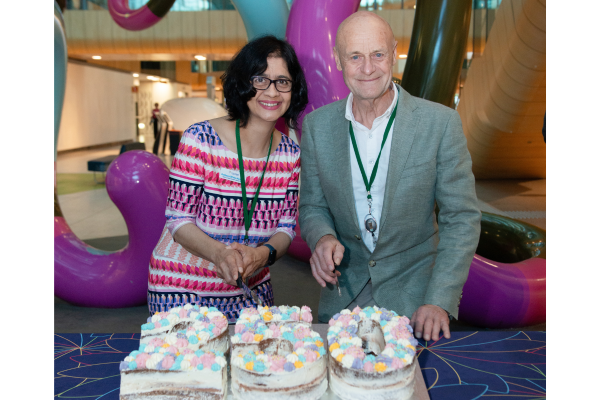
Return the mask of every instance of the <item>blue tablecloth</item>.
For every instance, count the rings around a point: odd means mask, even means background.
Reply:
[[[420,365],[431,400],[470,400],[485,396],[485,399],[540,399],[546,397],[546,332],[504,332],[482,331],[478,332],[453,332],[451,340],[441,339],[436,342],[419,341],[418,354]],[[131,351],[138,349],[140,334],[58,334],[54,334],[55,371],[55,399],[118,400],[120,383],[119,364]]]

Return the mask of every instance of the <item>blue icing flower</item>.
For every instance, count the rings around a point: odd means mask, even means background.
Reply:
[[[321,356],[324,356],[325,354],[325,350],[324,346],[323,346],[319,348],[319,352]]]
[[[216,326],[212,323],[206,328],[210,331],[212,331],[215,327]]]
[[[177,360],[170,369],[171,370],[180,370],[181,368],[181,361]]]
[[[349,343],[345,343],[341,345],[340,348],[341,349],[343,350],[351,346],[351,344]]]
[[[152,317],[148,317],[147,319],[147,323],[150,323],[152,319]]]
[[[221,351],[215,351],[215,356],[224,356],[224,353]]]
[[[370,354],[368,356],[367,354],[364,360],[364,362],[370,362],[374,364],[376,359],[376,357],[374,355]]]
[[[289,362],[286,362],[284,365],[284,370],[288,372],[294,371],[296,369],[293,363]]]
[[[408,329],[410,333],[413,333],[413,329],[411,325],[407,325],[407,329]]]
[[[361,359],[359,358],[355,358],[351,366],[352,369],[362,370],[363,366],[363,363]]]
[[[129,370],[135,370],[137,367],[137,363],[134,361],[130,361],[132,362],[129,362],[128,366]]]
[[[192,335],[188,338],[188,342],[191,344],[197,344],[199,341],[197,337],[198,336]]]
[[[213,307],[209,307],[208,310],[210,312],[218,312],[219,310],[217,308]]]
[[[355,315],[354,313],[353,318],[355,321],[360,321],[360,316],[356,314]]]
[[[303,355],[299,355],[298,357],[299,361],[301,361],[303,363],[307,362],[306,361],[306,357]]]
[[[150,323],[152,322],[144,324],[143,324],[141,328],[143,329],[141,330],[149,330],[154,329],[154,323]]]
[[[165,369],[163,367],[163,360],[161,360],[157,363],[156,368],[157,370],[161,370]]]
[[[198,364],[196,368],[201,371],[202,369],[203,371],[204,367],[202,363]]]
[[[183,361],[184,357],[184,355],[180,354],[181,355],[177,356],[175,362],[177,362],[181,363]]]
[[[376,361],[379,362],[383,363],[388,367],[390,367],[392,363],[392,358],[388,356],[382,354],[376,357]]]
[[[138,350],[134,350],[136,351],[132,351],[130,354],[131,357],[136,358],[138,354],[139,355],[141,352]]]
[[[295,341],[295,339],[294,335],[290,332],[285,332],[282,334],[282,338],[286,340],[293,341]]]
[[[282,320],[287,320],[289,319],[289,315],[287,314],[282,314]]]
[[[263,372],[266,368],[266,367],[263,362],[259,361],[256,361],[253,366],[253,370],[259,372]]]
[[[196,351],[195,354],[197,357],[201,357],[204,353],[204,351],[199,349],[199,350]]]
[[[144,352],[146,347],[146,344],[142,343],[141,343],[139,347],[139,351],[142,352]]]
[[[396,351],[395,350],[394,355],[399,358],[403,358],[405,357],[407,353],[401,350],[400,351]]]
[[[335,341],[335,336],[332,336],[328,338],[328,345],[331,346]]]
[[[183,332],[177,332],[176,337],[179,339],[185,339],[186,337],[185,333]]]
[[[340,313],[336,313],[333,317],[334,320],[337,320],[341,315]]]
[[[416,347],[418,345],[418,341],[413,337],[410,337],[409,340],[410,344]]]
[[[353,335],[355,335],[357,332],[358,327],[354,325],[350,325],[346,328],[346,332],[347,331]]]
[[[160,325],[163,327],[167,326],[169,325],[169,321],[167,319],[163,319],[160,321]]]
[[[251,361],[253,357],[251,357],[255,354],[248,353],[250,354],[245,354],[243,357],[245,363],[249,362]]]
[[[216,372],[217,371],[221,370],[221,366],[217,363],[213,363],[211,366],[211,370]]]
[[[119,369],[120,371],[127,370],[129,366],[129,363],[125,361],[121,361],[119,367]]]
[[[383,327],[387,325],[388,321],[386,320],[381,320],[380,323],[381,326]]]
[[[309,349],[314,351],[318,351],[319,347],[314,344],[310,344],[304,347],[307,349]]]

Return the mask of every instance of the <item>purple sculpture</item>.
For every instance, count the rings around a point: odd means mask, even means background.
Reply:
[[[113,19],[118,25],[127,30],[136,31],[142,30],[150,27],[160,21],[160,19],[166,15],[172,6],[175,0],[151,0],[146,4],[138,9],[134,10],[130,9],[128,0],[108,0],[108,10]]]
[[[76,237],[62,216],[55,216],[54,251],[55,267],[55,295],[68,302],[79,306],[113,308],[141,305],[146,302],[148,271],[148,265],[152,251],[159,239],[165,223],[165,206],[168,193],[168,182],[169,170],[157,156],[145,151],[133,150],[122,154],[108,167],[106,178],[106,186],[109,196],[123,215],[128,229],[129,243],[124,249],[114,252],[102,251],[89,246]]]
[[[337,70],[333,51],[337,29],[342,21],[358,10],[360,0],[349,0],[345,1],[333,0],[296,0],[292,5],[287,25],[286,34],[287,39],[294,48],[304,72],[308,86],[309,103],[299,120],[301,126],[303,116],[320,107],[348,96],[349,91],[344,82],[342,72]],[[297,136],[301,141],[301,130],[297,130]]]

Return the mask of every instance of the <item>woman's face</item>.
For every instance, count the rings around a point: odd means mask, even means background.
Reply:
[[[289,107],[291,102],[292,92],[282,93],[277,90],[274,83],[271,83],[269,87],[265,90],[256,90],[257,94],[247,102],[250,113],[250,120],[256,118],[264,121],[275,122],[279,118],[285,114]],[[285,61],[280,57],[270,57],[267,59],[268,67],[262,74],[255,75],[268,78],[272,80],[283,79],[292,80]]]

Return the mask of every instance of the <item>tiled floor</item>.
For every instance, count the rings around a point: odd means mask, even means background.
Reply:
[[[118,250],[127,244],[127,230],[122,215],[109,198],[105,188],[59,196],[59,204],[68,224],[77,236],[91,245],[108,250]],[[522,220],[544,229],[546,228],[546,179],[538,180],[486,180],[475,183],[481,210]],[[55,332],[139,332],[139,327],[147,316],[147,306],[142,306],[123,309],[90,309],[73,306],[55,297]],[[285,304],[310,305],[316,318],[319,288],[312,277],[309,265],[284,255],[272,268],[272,278],[276,304]],[[110,148],[76,152],[59,155],[57,159],[57,173],[87,173],[87,161],[96,158],[119,153],[120,145]],[[458,321],[453,323],[451,328],[456,330],[475,329]],[[545,330],[545,324],[526,328],[532,330]],[[171,156],[160,156],[168,167],[171,162]],[[151,150],[152,140],[145,144],[147,149]]]

